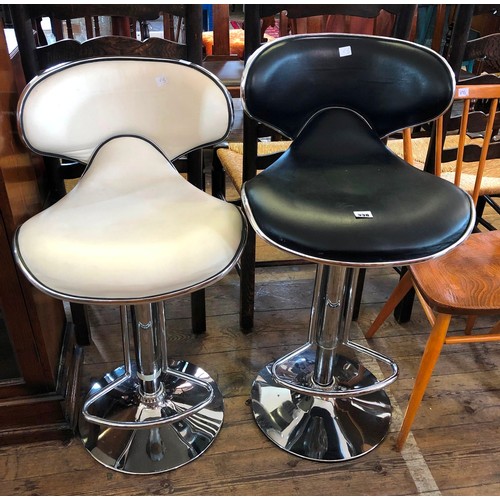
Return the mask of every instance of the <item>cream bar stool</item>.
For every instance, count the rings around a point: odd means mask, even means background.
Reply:
[[[244,184],[242,194],[243,206],[255,231],[271,244],[318,264],[308,339],[304,345],[263,368],[252,386],[252,405],[257,424],[272,441],[286,451],[305,458],[329,462],[344,461],[364,455],[381,443],[388,432],[392,413],[390,401],[384,389],[397,378],[397,365],[389,358],[351,340],[349,335],[353,290],[358,268],[401,265],[426,260],[445,253],[468,237],[474,222],[473,205],[468,195],[448,182],[416,169],[393,154],[380,139],[395,131],[427,121],[442,113],[452,104],[455,78],[445,60],[427,48],[402,40],[359,35],[317,34],[285,37],[265,45],[252,55],[243,75],[242,94],[245,111],[255,119],[271,126],[293,140],[289,149],[261,173]],[[378,380],[370,370],[380,362],[386,377]]]
[[[168,361],[163,301],[205,287],[221,278],[234,267],[245,241],[246,227],[241,211],[192,186],[175,169],[171,161],[190,151],[219,142],[227,136],[232,122],[232,102],[222,83],[202,68],[182,61],[138,58],[101,58],[57,66],[32,80],[21,96],[18,112],[20,134],[30,149],[41,154],[74,159],[88,164],[84,176],[64,198],[24,223],[16,233],[14,247],[17,262],[32,284],[58,299],[89,304],[121,306],[125,363],[92,386],[82,409],[80,433],[87,450],[103,465],[121,472],[144,474],[172,470],[198,457],[210,446],[223,424],[223,400],[215,381],[201,368],[186,361]],[[130,355],[126,305],[131,307],[135,360]]]

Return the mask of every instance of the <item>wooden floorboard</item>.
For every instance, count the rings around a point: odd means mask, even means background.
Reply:
[[[0,448],[0,495],[6,495],[295,495],[307,496],[316,495],[498,495],[500,486],[500,343],[444,346],[407,444],[402,453],[394,449],[396,436],[430,328],[420,306],[416,302],[411,321],[400,325],[391,316],[371,341],[365,341],[363,335],[398,281],[398,275],[391,269],[368,270],[359,319],[352,324],[352,337],[395,359],[400,366],[400,377],[388,390],[394,408],[390,434],[378,448],[362,458],[341,464],[316,462],[300,459],[277,448],[266,438],[255,424],[249,403],[251,384],[259,370],[270,361],[298,346],[306,340],[315,269],[312,264],[258,268],[256,279],[255,328],[251,334],[242,334],[238,328],[239,280],[235,271],[207,289],[207,333],[199,336],[191,333],[189,297],[174,299],[168,307],[169,356],[185,359],[201,366],[215,378],[224,396],[225,416],[223,428],[212,446],[199,459],[175,471],[152,476],[133,476],[112,471],[95,462],[76,437],[66,442],[31,443]],[[89,309],[93,344],[85,349],[80,392],[82,398],[92,381],[121,363],[120,317],[117,307],[93,307]],[[477,328],[482,332],[499,318],[479,318]],[[458,331],[464,326],[464,318],[454,318],[450,329]],[[385,367],[374,367],[383,373]]]
[[[424,494],[477,495],[498,494],[500,485],[500,344],[445,346],[414,426],[409,445],[402,454],[394,450],[398,427],[430,327],[417,303],[410,323],[400,325],[390,318],[368,345],[396,359],[402,374],[388,391],[395,408],[390,434],[380,447],[360,459],[341,464],[328,464],[299,459],[275,447],[255,425],[249,404],[250,386],[256,374],[266,363],[303,342],[306,336],[315,266],[258,268],[255,325],[255,332],[244,336],[238,329],[238,277],[234,271],[207,291],[207,334],[196,336],[190,332],[189,299],[177,299],[170,304],[168,325],[170,354],[203,366],[218,382],[225,398],[225,423],[214,444],[196,461],[175,471],[151,476],[132,476],[111,471],[94,461],[76,438],[64,443],[52,442],[0,447],[0,490],[3,495],[168,495],[409,495]],[[118,308],[92,307],[90,313],[94,343],[85,350],[81,389],[82,396],[91,380],[122,362]],[[352,336],[363,343],[362,332],[368,327],[398,279],[393,269],[368,270],[359,321],[352,325]],[[485,329],[493,321],[482,318],[478,326]],[[452,327],[459,329],[464,321],[457,317]]]

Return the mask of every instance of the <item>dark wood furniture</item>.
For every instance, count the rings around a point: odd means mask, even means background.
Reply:
[[[26,82],[41,71],[57,64],[85,58],[130,55],[150,57],[185,59],[201,65],[201,5],[170,4],[144,5],[111,4],[107,5],[45,4],[9,5],[17,40]],[[140,26],[147,25],[147,21],[159,18],[161,16],[177,16],[184,19],[186,35],[185,43],[159,38],[150,38],[143,41],[131,37],[130,20],[138,20]],[[93,19],[97,16],[112,16],[116,20],[121,20],[113,32],[128,36],[114,35],[92,38],[81,43],[73,38],[63,38],[63,23],[76,18]],[[48,194],[47,203],[52,203],[64,196],[66,189],[64,183],[64,178],[78,178],[85,167],[79,164],[62,164],[58,158],[44,158],[47,171]],[[206,328],[206,319],[204,290],[192,293],[192,323],[194,333],[203,333]],[[203,189],[202,155],[200,151],[188,153],[185,167],[189,181],[198,187]],[[72,304],[71,308],[78,340],[83,345],[88,344],[90,336],[83,306]],[[43,37],[39,21],[42,16],[49,17],[57,42],[52,44],[43,44]],[[142,29],[143,36],[147,36],[147,30]],[[95,30],[89,30],[88,34],[96,34]],[[36,38],[34,32],[39,34]]]
[[[1,108],[0,179],[0,324],[3,345],[7,346],[8,352],[2,349],[2,366],[11,365],[8,371],[0,370],[0,445],[17,442],[61,438],[71,435],[74,409],[73,384],[77,374],[79,349],[73,350],[73,333],[66,319],[62,303],[44,295],[29,284],[20,274],[13,260],[10,244],[16,227],[39,210],[45,197],[39,182],[44,176],[43,164],[28,153],[19,140],[14,117],[19,93],[19,84],[23,78],[18,58],[10,59],[2,24],[0,31],[0,104]],[[75,370],[70,373],[69,366]]]
[[[394,37],[408,39],[410,33],[416,6],[412,5],[284,5],[245,5],[245,61],[261,45],[261,19],[286,10],[288,19],[291,20],[320,15],[333,15],[354,16],[375,18],[383,8],[395,16],[393,31]],[[247,244],[241,258],[240,273],[240,326],[243,331],[247,332],[253,329],[255,281],[256,247],[256,237],[251,229],[248,236]],[[259,124],[245,114],[243,124],[242,182],[254,178],[260,165],[257,159],[257,147]],[[224,180],[224,173],[221,164],[214,160],[214,187],[223,185]]]

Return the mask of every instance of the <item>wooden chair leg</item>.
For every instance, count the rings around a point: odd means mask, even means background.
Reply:
[[[465,335],[471,335],[477,316],[470,315],[472,316],[467,316],[465,330]]]
[[[254,231],[249,227],[246,244],[244,249],[240,258],[240,327],[243,332],[247,333],[251,331],[253,327],[254,310],[255,278],[256,236]]]
[[[194,334],[202,334],[206,332],[206,319],[205,296],[205,289],[201,289],[191,294],[191,303],[192,325],[192,330]]]
[[[212,158],[212,195],[216,197],[221,199],[225,199],[226,194],[225,185],[225,173],[223,167],[217,154],[217,148],[214,148]]]
[[[432,329],[423,354],[417,376],[415,382],[404,417],[401,429],[397,439],[396,448],[400,452],[407,438],[412,424],[425,392],[427,386],[443,346],[451,319],[451,315],[445,314],[438,314],[434,327]]]
[[[75,335],[76,343],[80,346],[85,346],[90,345],[91,341],[91,335],[86,312],[85,305],[83,304],[70,302],[70,307],[72,318],[73,323],[75,331]]]
[[[400,303],[395,307],[394,312],[394,316],[398,324],[407,323],[409,320],[410,322],[415,296],[414,290],[410,289],[406,295],[402,297]],[[407,270],[404,274],[408,274]]]
[[[366,339],[372,338],[376,332],[403,298],[412,288],[413,284],[410,272],[406,272],[403,276],[376,318],[365,335]]]

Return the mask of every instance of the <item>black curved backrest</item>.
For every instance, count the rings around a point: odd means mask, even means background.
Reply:
[[[430,121],[440,115],[451,105],[455,85],[453,73],[445,60],[430,49],[407,41],[377,36],[336,34],[313,34],[284,37],[263,46],[252,55],[245,69],[242,85],[242,97],[245,110],[253,118],[269,125],[291,138],[295,138],[305,124],[315,113],[326,108],[337,107],[347,108],[363,116],[380,137],[404,128]]]

